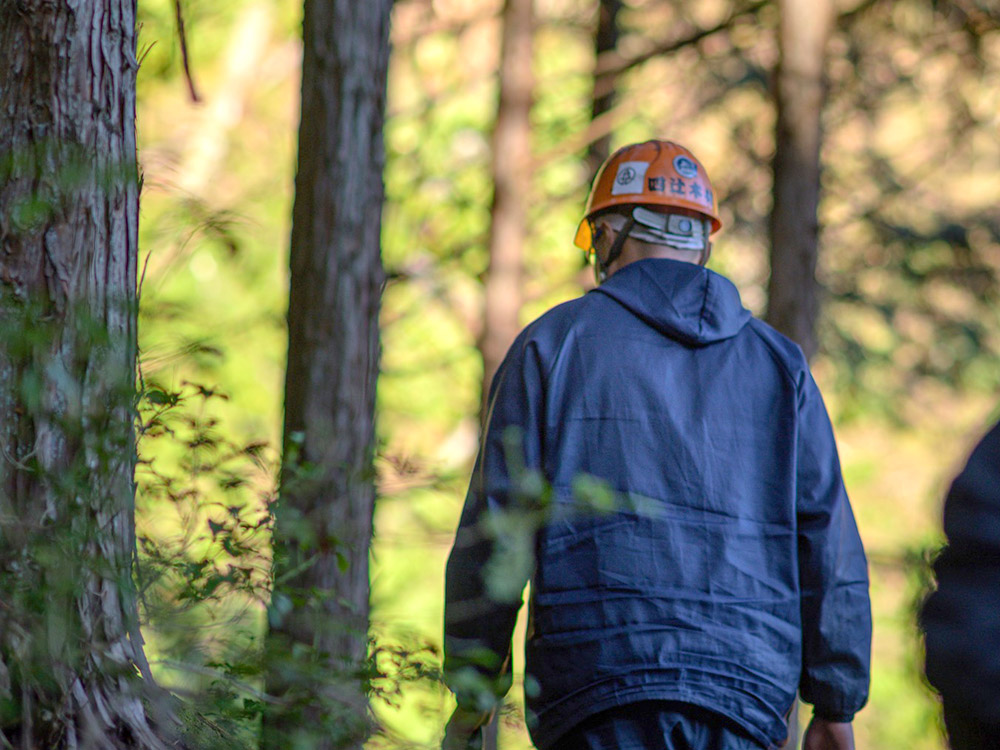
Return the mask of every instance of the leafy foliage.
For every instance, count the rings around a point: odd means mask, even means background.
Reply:
[[[873,560],[877,616],[873,705],[858,717],[859,738],[879,747],[940,748],[939,739],[924,732],[935,706],[914,680],[916,659],[907,606],[894,593],[913,568],[912,540],[933,539],[942,485],[970,446],[963,436],[982,422],[998,382],[998,203],[996,121],[1000,46],[995,9],[985,0],[853,0],[843,3],[830,53],[820,274],[828,292],[815,371],[835,415],[848,484]],[[158,676],[197,695],[215,680],[249,725],[263,700],[255,667],[264,612],[259,584],[267,553],[257,511],[271,499],[283,359],[284,273],[296,109],[298,6],[268,4],[262,36],[246,35],[261,2],[185,2],[192,59],[205,104],[195,107],[186,100],[168,0],[142,2],[142,40],[152,45],[140,71],[140,154],[145,172],[141,245],[147,254],[140,332],[150,407],[177,407],[163,415],[181,442],[171,449],[169,435],[149,439],[142,453],[183,495],[182,444],[202,440],[185,470],[218,465],[238,487],[203,470],[193,485],[210,510],[189,511],[192,495],[174,505],[160,479],[140,477],[140,526],[151,541],[163,529],[179,544],[186,522],[195,530],[175,568],[151,555],[147,636]],[[476,352],[491,191],[488,174],[499,30],[499,0],[398,0],[394,20],[383,242],[389,280],[383,301],[383,369],[379,386],[379,498],[373,554],[373,658],[386,679],[368,676],[383,730],[372,742],[381,746],[434,745],[450,703],[433,676],[440,637],[441,577],[476,442],[480,368]],[[605,127],[616,145],[656,135],[677,138],[700,155],[717,185],[726,227],[718,237],[711,266],[733,278],[751,310],[763,313],[773,125],[769,75],[776,61],[774,3],[628,1],[623,7],[618,105],[595,131],[589,120],[596,1],[539,0],[535,69],[538,85],[533,111],[535,163],[523,322],[581,291],[581,260],[570,244],[586,191],[584,156],[588,139]],[[261,39],[246,86],[227,64],[244,39]],[[156,629],[157,601],[185,613],[176,627]],[[225,540],[255,561],[232,575]],[[505,747],[527,747],[523,729],[503,727]],[[264,470],[238,450],[259,439]],[[204,398],[184,381],[208,384],[229,396]],[[234,91],[230,120],[212,105]],[[192,164],[209,175],[200,184],[189,175]],[[236,496],[244,498],[239,518],[228,514]],[[691,38],[664,56],[646,54]]]

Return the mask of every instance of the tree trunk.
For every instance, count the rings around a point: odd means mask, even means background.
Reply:
[[[799,344],[810,360],[818,349],[816,326],[818,317],[820,288],[816,276],[819,226],[818,207],[820,183],[821,117],[825,96],[825,51],[835,15],[831,0],[779,0],[779,38],[780,60],[776,74],[776,147],[773,165],[773,204],[769,227],[771,242],[767,322]],[[798,747],[798,706],[796,702],[789,716],[789,736],[783,748]]]
[[[615,103],[617,75],[614,71],[599,73],[601,57],[616,51],[619,35],[618,14],[623,4],[621,0],[600,0],[598,14],[598,22],[594,38],[597,63],[595,70],[592,100],[591,120],[595,120],[602,115],[611,110]],[[600,166],[610,155],[611,133],[603,133],[588,146],[587,158],[588,172],[592,183]]]
[[[773,192],[774,200],[770,223],[771,247],[771,274],[768,287],[767,322],[800,344],[807,357],[813,357],[818,347],[816,329],[820,291],[816,276],[818,233],[817,211],[820,181],[821,115],[825,95],[824,67],[825,51],[833,20],[833,8],[831,0],[779,0],[780,20],[779,35],[780,59],[776,79],[777,126]]]
[[[522,303],[523,248],[527,230],[527,210],[526,201],[531,175],[530,120],[534,83],[532,67],[534,20],[533,0],[506,0],[504,5],[498,105],[493,135],[492,179],[494,185],[489,246],[489,265],[485,279],[483,325],[479,346],[483,362],[482,399],[481,413],[485,416],[488,406],[488,394],[493,378],[520,329],[519,314]],[[500,712],[484,729],[484,750],[498,750]]]
[[[532,0],[506,0],[503,12],[503,34],[501,52],[499,97],[493,137],[492,176],[494,187],[489,245],[489,266],[485,281],[484,323],[479,345],[483,360],[483,405],[494,375],[520,328],[518,317],[522,302],[522,277],[523,247],[526,234],[526,198],[531,177],[530,116],[533,94],[532,58],[534,17]]]
[[[615,70],[604,70],[609,67],[604,61],[616,54],[619,35],[618,15],[623,5],[622,0],[599,0],[597,24],[594,34],[595,63],[591,111],[591,127],[596,129],[597,135],[588,145],[586,158],[589,187],[594,181],[600,167],[610,154],[611,128],[607,126],[597,127],[599,119],[615,107],[617,96],[616,86],[619,75]],[[585,258],[577,277],[580,288],[587,289],[595,284],[593,266]]]
[[[135,0],[79,0],[73,3],[19,0],[5,3],[0,11],[0,45],[5,57],[0,74],[0,334],[0,746],[27,750],[37,748],[164,748],[144,709],[144,700],[156,696],[142,648],[132,573],[134,554],[134,429],[138,188],[135,133]]]
[[[369,597],[368,555],[375,492],[373,470],[374,406],[378,359],[378,316],[383,274],[380,256],[380,231],[383,196],[383,137],[391,0],[305,0],[301,120],[291,239],[288,361],[285,390],[284,459],[274,532],[274,585],[269,615],[267,689],[280,703],[265,715],[262,748],[360,748],[367,730],[366,703],[361,673],[366,659]]]

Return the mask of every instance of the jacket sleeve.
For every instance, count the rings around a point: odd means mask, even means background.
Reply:
[[[819,390],[807,370],[803,375],[799,396],[799,423],[797,441],[797,513],[802,632],[803,636],[800,692],[803,700],[813,705],[817,716],[832,721],[850,721],[867,701],[870,677],[871,624],[867,562],[843,481],[831,424]]]
[[[494,378],[480,448],[453,547],[448,560],[445,579],[445,614],[444,663],[445,679],[463,707],[484,711],[505,694],[511,683],[509,668],[512,635],[524,588],[534,568],[535,533],[539,525],[544,483],[541,479],[542,421],[543,386],[537,352],[524,333],[514,344]]]

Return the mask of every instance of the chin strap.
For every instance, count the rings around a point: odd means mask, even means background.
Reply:
[[[711,251],[711,243],[708,241],[706,241],[702,250],[699,255],[699,265],[705,267],[709,259]]]
[[[630,216],[623,228],[619,231],[614,241],[609,250],[606,261],[602,261],[599,254],[595,251],[595,274],[598,285],[604,282],[608,275],[608,268],[621,254],[624,244],[636,222],[634,217]]]

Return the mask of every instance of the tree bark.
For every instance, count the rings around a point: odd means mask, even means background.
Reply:
[[[527,213],[526,198],[531,177],[530,116],[533,99],[534,80],[532,67],[534,24],[533,0],[505,0],[503,12],[498,104],[493,134],[492,180],[494,185],[489,243],[489,265],[486,273],[482,331],[478,343],[483,362],[481,414],[485,417],[488,407],[488,395],[493,378],[520,329],[519,314],[523,302],[522,285],[524,244],[527,231]],[[484,750],[498,750],[500,712],[484,729]]]
[[[484,407],[493,377],[520,328],[518,316],[522,303],[522,278],[523,250],[527,222],[526,197],[531,174],[530,117],[533,95],[533,79],[532,66],[534,17],[533,0],[506,0],[503,12],[503,33],[501,50],[499,96],[493,138],[492,176],[494,187],[489,244],[489,265],[485,280],[484,322],[479,346],[483,361],[483,399]]]
[[[603,117],[615,109],[617,97],[616,87],[619,73],[608,69],[608,59],[616,58],[619,33],[618,15],[623,5],[622,0],[599,0],[597,24],[594,33],[595,58],[590,130],[594,133],[587,147],[586,160],[589,186],[593,184],[600,167],[609,156],[613,123],[601,121]],[[594,271],[586,257],[577,277],[580,288],[587,289],[594,285]]]
[[[776,147],[773,165],[773,204],[769,226],[771,243],[767,322],[799,344],[808,360],[814,356],[818,348],[816,325],[819,313],[821,290],[816,276],[819,232],[818,207],[820,185],[821,117],[826,92],[825,71],[825,51],[834,20],[834,8],[831,0],[779,0],[779,41],[780,59],[776,75]],[[791,749],[798,746],[798,702],[789,715],[789,736],[783,748]]]
[[[285,389],[284,458],[274,531],[274,584],[269,614],[267,690],[280,702],[264,717],[263,748],[360,748],[367,730],[366,703],[361,673],[366,659],[369,597],[368,555],[375,493],[373,468],[374,406],[379,347],[378,316],[383,275],[380,256],[384,122],[391,0],[305,0],[301,119],[291,238],[288,361]]]
[[[621,0],[600,0],[598,12],[598,24],[595,31],[594,42],[596,58],[591,113],[591,121],[595,120],[613,108],[616,100],[616,85],[618,75],[613,71],[601,72],[601,60],[616,51],[619,37],[618,14],[623,4]],[[589,180],[593,181],[600,167],[610,154],[611,132],[604,132],[588,146],[587,161]]]
[[[820,289],[816,276],[819,226],[817,212],[820,182],[821,114],[825,96],[825,51],[833,22],[834,10],[831,0],[779,0],[780,21],[779,28],[780,59],[776,77],[776,103],[777,115],[776,148],[773,166],[773,205],[770,221],[771,253],[771,275],[769,280],[767,322],[797,342],[810,359],[818,349],[816,323],[818,318]]]
[[[135,0],[80,0],[72,3],[18,0],[0,9],[0,47],[6,56],[0,70],[0,644],[0,747],[32,748],[165,748],[158,734],[174,727],[164,723],[155,731],[144,705],[160,705],[143,652],[132,573],[134,554],[134,430],[138,184],[135,132]]]

